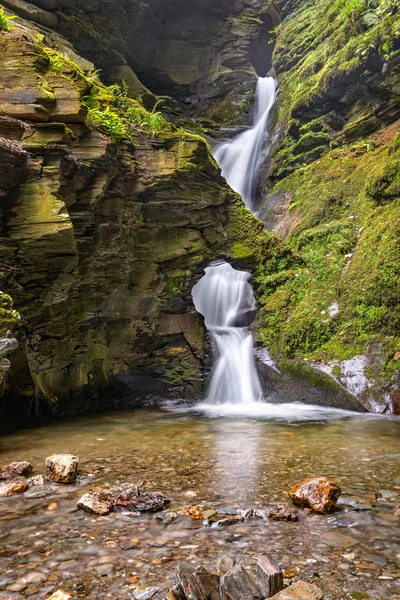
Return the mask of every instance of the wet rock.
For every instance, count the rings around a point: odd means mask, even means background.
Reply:
[[[98,492],[94,491],[90,491],[83,495],[78,502],[77,507],[86,511],[87,512],[96,514],[100,515],[104,515],[109,514],[114,507],[115,503],[115,499],[113,493],[109,491],[104,491]]]
[[[79,458],[69,454],[56,454],[46,458],[45,462],[47,469],[48,475],[54,482],[61,483],[72,483],[76,480]]]
[[[130,486],[122,491],[117,497],[116,506],[127,509],[130,511],[147,512],[154,512],[162,510],[168,505],[170,504],[171,500],[164,495],[158,492],[147,492],[141,489],[137,486]]]
[[[268,513],[267,517],[274,520],[285,521],[297,521],[299,512],[296,508],[289,504],[282,504],[272,508]]]
[[[167,513],[162,513],[158,515],[155,517],[157,521],[164,523],[162,524],[168,525],[175,521],[179,515],[175,512],[165,512]]]
[[[262,555],[257,561],[256,582],[258,588],[262,593],[263,598],[268,598],[279,592],[283,589],[283,574],[279,564],[266,555]]]
[[[199,600],[219,600],[220,594],[219,595],[220,578],[218,575],[210,573],[205,568],[199,567],[189,578],[189,583],[190,597]]]
[[[283,590],[271,597],[271,600],[322,600],[323,594],[321,590],[316,586],[303,581],[299,581],[294,583],[284,590]]]
[[[398,505],[394,508],[393,513],[395,516],[400,517],[400,505]]]
[[[13,462],[8,465],[3,467],[0,472],[0,478],[8,478],[16,476],[26,476],[30,474],[33,470],[33,466],[29,462],[25,461],[18,462]]]
[[[261,592],[257,587],[255,582],[249,573],[241,566],[237,566],[232,570],[225,574],[221,579],[221,588],[220,586],[222,600],[234,600],[251,599],[258,600],[264,597]]]
[[[35,485],[27,490],[24,494],[25,497],[30,498],[40,498],[45,497],[52,494],[54,492],[54,488],[52,486],[48,485]]]
[[[253,508],[242,511],[242,513],[241,513],[245,520],[246,519],[263,519],[263,516],[261,512],[256,509]]]
[[[72,597],[68,593],[63,591],[64,590],[59,589],[51,595],[48,599],[49,600],[68,600]]]
[[[47,484],[51,482],[52,480],[42,475],[36,475],[30,479],[30,482],[32,486],[42,486]]]
[[[242,522],[244,521],[244,517],[239,514],[235,514],[237,515],[230,515],[226,516],[221,519],[217,520],[217,525],[222,526],[226,526],[238,523],[238,522]]]
[[[336,502],[341,492],[341,488],[335,483],[324,477],[317,477],[308,479],[293,487],[289,492],[292,502],[303,507],[309,507],[315,512],[325,514],[331,512],[337,508]]]
[[[0,484],[0,496],[4,497],[6,496],[10,496],[14,495],[23,494],[29,487],[28,483],[24,481],[13,481],[9,482]]]

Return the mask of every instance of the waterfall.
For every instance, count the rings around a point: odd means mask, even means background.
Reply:
[[[234,404],[249,405],[261,400],[262,391],[256,368],[253,345],[253,340],[249,327],[256,314],[256,307],[252,289],[249,283],[250,273],[234,270],[227,262],[212,263],[205,271],[205,276],[193,287],[192,295],[196,310],[204,316],[206,326],[210,333],[214,358],[214,364],[206,401],[212,404]],[[258,78],[253,124],[251,128],[232,139],[218,145],[214,151],[214,156],[230,186],[241,195],[248,209],[253,208],[258,174],[262,159],[262,150],[265,140],[269,114],[276,96],[276,82],[272,77]]]
[[[253,209],[257,182],[257,177],[262,158],[262,148],[265,141],[268,118],[276,96],[276,81],[271,77],[260,78],[257,83],[255,108],[252,127],[232,139],[217,145],[214,151],[214,156],[230,186],[241,195],[248,209]]]
[[[244,404],[251,404],[261,399],[262,392],[256,369],[252,336],[249,330],[249,326],[255,317],[256,309],[253,292],[249,282],[250,273],[236,270],[226,263],[221,262],[211,264],[205,271],[205,275],[194,287],[192,291],[193,300],[197,311],[204,316],[206,326],[210,333],[214,358],[214,364],[206,401],[215,404],[227,403]]]

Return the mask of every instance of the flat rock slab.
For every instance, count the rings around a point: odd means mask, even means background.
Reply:
[[[303,581],[299,581],[291,585],[287,588],[283,590],[271,597],[271,600],[322,600],[323,594],[321,590],[316,586]]]
[[[113,493],[109,491],[102,491],[100,492],[90,491],[81,497],[77,504],[78,508],[85,510],[87,512],[100,515],[106,515],[111,512],[115,505],[115,499]]]
[[[30,474],[33,470],[33,466],[29,462],[25,461],[21,461],[17,462],[13,462],[8,465],[3,467],[0,472],[0,478],[7,478],[17,476],[26,476]]]
[[[39,498],[46,497],[50,495],[54,492],[54,488],[50,485],[35,485],[27,490],[23,495],[27,498]]]
[[[46,458],[45,462],[48,476],[55,482],[60,483],[72,483],[76,481],[79,459],[79,458],[73,455],[67,454],[56,454]]]
[[[27,482],[23,481],[16,481],[10,482],[0,484],[0,496],[2,497],[11,496],[15,495],[22,494],[28,490],[29,486]]]
[[[293,503],[305,507],[309,507],[315,512],[325,514],[329,513],[337,508],[336,502],[341,492],[341,488],[334,482],[324,477],[317,477],[308,479],[293,487],[288,493]]]

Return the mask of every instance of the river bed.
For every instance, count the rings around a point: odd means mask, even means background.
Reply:
[[[215,569],[218,558],[227,554],[245,563],[260,553],[268,553],[283,566],[286,583],[300,579],[318,584],[330,600],[353,598],[355,592],[379,600],[400,599],[400,519],[393,514],[393,506],[400,503],[400,420],[320,410],[300,412],[294,404],[281,408],[276,414],[220,415],[216,410],[148,409],[75,418],[3,436],[0,442],[0,466],[16,460],[27,460],[34,465],[34,474],[44,473],[44,458],[55,453],[72,453],[80,457],[78,483],[67,486],[58,485],[54,494],[45,498],[0,498],[0,599],[45,598],[60,587],[76,598],[133,599],[135,590],[157,585],[160,599],[173,582],[176,565],[183,563]],[[123,483],[144,481],[149,489],[161,491],[171,497],[171,509],[194,505],[231,511],[253,508],[266,512],[274,503],[287,501],[287,489],[306,478],[323,474],[335,481],[343,488],[342,510],[327,516],[301,513],[298,523],[277,522],[266,519],[252,519],[224,527],[204,527],[203,522],[182,516],[167,526],[150,514],[134,516],[120,511],[100,518],[76,510],[76,502],[88,489],[115,488]]]

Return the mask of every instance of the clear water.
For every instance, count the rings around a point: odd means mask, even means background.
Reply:
[[[254,206],[254,199],[257,183],[257,177],[262,159],[262,149],[265,141],[269,115],[276,97],[276,82],[273,77],[258,78],[256,90],[256,102],[252,127],[232,139],[218,145],[214,150],[214,156],[230,186],[241,195],[247,207],[253,210]]]
[[[254,507],[266,511],[273,503],[287,500],[287,489],[311,475],[329,476],[341,485],[346,495],[366,504],[381,490],[389,490],[400,503],[400,420],[339,413],[335,419],[335,411],[297,407],[298,412],[314,410],[314,421],[301,420],[292,405],[285,418],[283,412],[276,418],[254,414],[219,417],[199,412],[179,412],[142,410],[74,419],[4,436],[0,443],[0,464],[22,459],[31,460],[37,473],[43,472],[45,457],[55,452],[72,452],[80,457],[81,480],[77,486],[59,486],[54,496],[37,500],[22,498],[0,499],[0,598],[47,598],[52,591],[60,587],[73,593],[73,598],[104,599],[108,598],[131,599],[136,585],[167,587],[173,582],[176,565],[182,562],[214,569],[219,557],[228,553],[245,562],[261,552],[270,553],[288,573],[319,584],[329,600],[350,599],[353,591],[368,592],[373,600],[393,600],[400,597],[400,520],[394,516],[392,503],[377,503],[369,510],[344,509],[329,516],[301,514],[299,523],[283,523],[254,519],[223,528],[209,528],[185,516],[168,526],[158,523],[152,515],[132,516],[118,512],[102,518],[75,511],[77,499],[88,489],[113,488],[122,483],[144,480],[149,489],[164,491],[172,500],[171,508],[181,508],[190,504],[215,508],[230,506],[238,510]],[[28,582],[22,592],[11,592],[8,588],[21,579]]]
[[[205,271],[205,275],[194,287],[192,291],[193,300],[197,311],[204,316],[206,326],[211,335],[214,364],[207,393],[206,401],[212,404],[231,403],[243,405],[248,405],[260,401],[262,393],[255,362],[253,344],[253,339],[247,324],[253,320],[256,310],[254,297],[252,289],[248,281],[250,273],[236,270],[226,263],[211,264]]]

